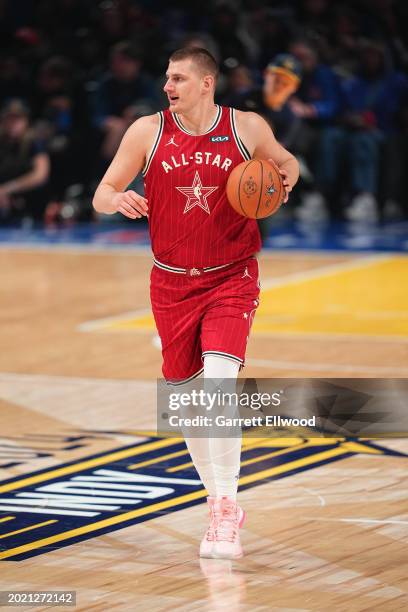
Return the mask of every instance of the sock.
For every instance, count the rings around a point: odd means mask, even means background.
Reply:
[[[235,427],[231,429],[231,437],[225,438],[214,437],[209,439],[209,453],[212,466],[213,480],[215,484],[215,492],[217,497],[226,496],[236,501],[240,466],[242,435],[241,427]],[[204,357],[204,383],[205,387],[214,389],[214,385],[211,384],[211,379],[229,379],[223,383],[223,391],[231,393],[235,391],[235,383],[240,367],[238,363],[222,357],[210,355]],[[230,406],[227,408],[228,416],[238,416],[238,411],[236,406]]]

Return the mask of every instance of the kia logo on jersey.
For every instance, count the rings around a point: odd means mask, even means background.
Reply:
[[[229,136],[227,135],[221,135],[219,136],[214,136],[210,137],[210,141],[213,142],[225,142],[229,141]]]

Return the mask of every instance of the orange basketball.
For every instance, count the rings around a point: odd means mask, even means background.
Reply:
[[[275,213],[281,205],[285,196],[285,189],[283,185],[283,178],[280,174],[277,167],[273,163],[260,159],[253,159],[241,163],[232,170],[227,182],[226,193],[229,202],[236,212],[244,216],[255,219],[267,217]]]

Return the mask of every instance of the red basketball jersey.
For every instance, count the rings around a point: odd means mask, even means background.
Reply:
[[[189,268],[194,267],[200,268],[220,265],[244,259],[260,250],[261,242],[257,222],[239,215],[229,204],[226,197],[226,183],[232,169],[244,160],[251,157],[240,140],[235,126],[234,109],[217,106],[217,115],[212,125],[206,133],[198,136],[190,133],[183,125],[179,117],[168,110],[159,113],[160,123],[156,139],[143,171],[145,190],[149,208],[149,228],[153,253],[156,259],[165,264]]]

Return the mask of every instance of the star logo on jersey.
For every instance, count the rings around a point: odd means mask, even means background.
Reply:
[[[214,187],[203,187],[198,171],[196,171],[192,186],[182,187],[176,187],[177,190],[187,197],[187,199],[183,213],[184,214],[188,212],[196,206],[198,206],[208,214],[211,212],[208,205],[207,199],[209,195],[218,189],[218,186]]]

